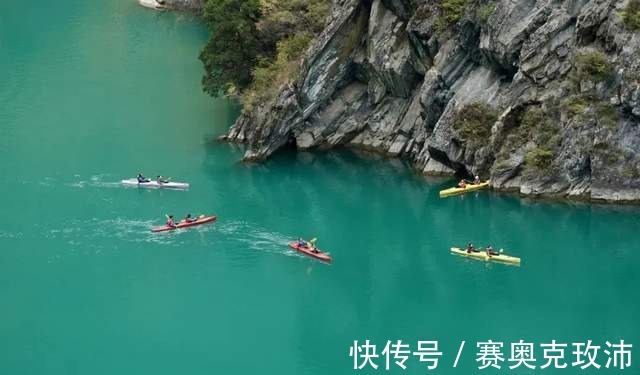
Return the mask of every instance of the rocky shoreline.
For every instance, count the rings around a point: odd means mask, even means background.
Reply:
[[[611,202],[640,202],[640,32],[626,29],[621,16],[628,1],[605,0],[468,2],[456,23],[442,26],[447,15],[442,5],[420,0],[336,0],[326,27],[308,51],[297,81],[281,87],[278,96],[267,105],[242,114],[222,140],[246,144],[245,160],[261,160],[288,144],[300,149],[325,149],[338,146],[363,148],[410,161],[422,174],[480,175],[491,180],[495,190],[516,191],[523,195]]]

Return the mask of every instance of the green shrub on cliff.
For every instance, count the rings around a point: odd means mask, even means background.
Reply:
[[[548,119],[546,113],[540,107],[530,106],[524,112],[521,117],[519,126],[520,132],[522,136],[528,138],[536,127],[546,127]]]
[[[613,71],[609,62],[605,55],[596,51],[591,52],[586,52],[581,54],[576,57],[576,67],[579,79],[584,80],[592,80],[597,82],[601,82],[610,79]]]
[[[589,122],[590,119],[595,119],[598,124],[610,129],[615,128],[618,124],[620,120],[620,115],[616,107],[606,100],[600,100],[584,95],[576,94],[569,97],[562,102],[563,108],[570,117],[575,119],[574,124],[580,125]]]
[[[584,113],[588,108],[588,103],[584,97],[580,95],[573,95],[563,100],[562,104],[564,108],[571,117]]]
[[[491,135],[491,128],[498,117],[498,112],[487,104],[479,102],[474,102],[463,107],[453,115],[453,128],[458,131],[462,138],[474,147],[486,143]]]
[[[526,165],[540,171],[545,170],[552,164],[554,157],[554,152],[548,149],[543,148],[539,147],[536,147],[526,153],[525,161]]]
[[[468,0],[441,0],[440,5],[440,9],[441,13],[434,26],[437,33],[443,33],[446,29],[455,24],[461,19],[464,14],[468,4]]]
[[[560,143],[559,128],[553,120],[551,119],[558,114],[554,114],[554,110],[548,106],[544,108],[539,105],[529,105],[521,112],[515,120],[515,126],[507,128],[504,142],[499,153],[496,156],[496,163],[506,163],[509,159],[511,154],[520,150],[526,150],[525,155],[525,166],[528,171],[542,171],[548,168],[553,163]]]
[[[282,85],[295,79],[299,72],[300,64],[299,58],[304,53],[312,39],[311,34],[301,34],[292,36],[277,43],[277,58],[273,61],[264,60],[253,70],[253,84],[246,90],[242,93],[242,101],[245,108],[250,111],[257,102],[261,102],[275,96]]]
[[[316,34],[322,31],[329,8],[330,2],[327,0],[260,0],[262,13],[263,15],[259,21],[258,26],[262,43],[262,51],[264,56],[275,57],[276,55],[278,42],[299,34]]]
[[[553,151],[557,148],[559,141],[558,135],[559,131],[558,127],[554,125],[548,113],[548,111],[538,106],[529,106],[524,113],[520,121],[520,138],[525,142],[531,141],[535,142],[537,146],[547,150]]]
[[[486,25],[488,21],[491,16],[495,11],[496,7],[495,3],[490,2],[479,6],[477,10],[476,11],[476,17],[480,24],[482,25]]]
[[[467,0],[442,0],[440,5],[442,12],[442,16],[446,23],[450,25],[456,23],[461,19],[464,14],[465,10],[467,6]]]
[[[640,29],[640,0],[630,0],[621,15],[622,15],[623,22],[626,28],[630,30],[635,31]]]
[[[640,178],[640,171],[637,169],[636,164],[632,165],[628,165],[623,168],[621,175],[626,178],[632,179],[636,179]],[[635,160],[636,162],[637,164],[637,160]]]
[[[595,104],[595,106],[598,123],[606,127],[611,128],[615,128],[618,124],[620,120],[620,116],[616,108],[610,102],[606,101],[602,101]]]

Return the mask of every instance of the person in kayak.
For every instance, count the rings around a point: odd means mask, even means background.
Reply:
[[[477,251],[474,247],[472,243],[469,243],[466,249],[466,252],[469,254]]]
[[[198,220],[196,219],[198,218],[193,218],[191,214],[189,214],[191,213],[187,214],[184,220],[186,223],[190,223]]]
[[[473,184],[477,184],[476,185],[481,183],[480,177],[477,175],[475,175],[474,179]]]
[[[150,180],[142,175],[140,172],[137,177],[138,184],[139,183],[146,183],[150,182]]]
[[[317,238],[314,238],[307,242],[307,247],[314,253],[319,253],[319,250],[317,249],[315,244],[317,240]]]
[[[177,227],[173,218],[173,215],[167,215],[167,218],[166,225],[170,227],[175,228]]]
[[[463,179],[459,181],[458,186],[458,187],[463,189],[466,188],[467,183],[465,183],[467,182]]]
[[[485,249],[486,252],[488,256],[494,256],[499,255],[499,253],[495,251],[491,245],[488,245]]]
[[[169,179],[162,177],[164,176],[159,175],[156,177],[156,181],[160,184],[168,183],[169,181]]]

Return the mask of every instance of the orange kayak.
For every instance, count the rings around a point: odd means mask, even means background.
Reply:
[[[166,225],[160,227],[156,227],[151,230],[153,232],[160,232],[169,231],[177,229],[200,225],[216,221],[218,216],[204,216],[190,222],[182,221],[177,224],[173,227]]]
[[[331,262],[332,258],[327,254],[317,249],[313,250],[306,246],[301,246],[296,242],[291,242],[288,246],[301,253],[320,260],[327,262]]]

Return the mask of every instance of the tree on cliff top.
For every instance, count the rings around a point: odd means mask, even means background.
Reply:
[[[252,80],[251,72],[256,63],[259,44],[256,24],[260,16],[260,4],[258,0],[217,0],[207,2],[205,9],[204,16],[208,24],[211,36],[207,44],[200,54],[200,59],[203,63],[205,68],[205,75],[202,81],[204,91],[213,96],[217,96],[242,90],[250,84]]]
[[[330,8],[331,0],[208,0],[204,14],[211,32],[210,39],[200,55],[205,69],[203,80],[204,91],[213,96],[229,94],[233,95],[244,94],[244,98],[268,98],[276,94],[279,85],[296,75],[299,60],[314,36],[323,29],[325,20]],[[244,100],[245,105],[254,100]]]

